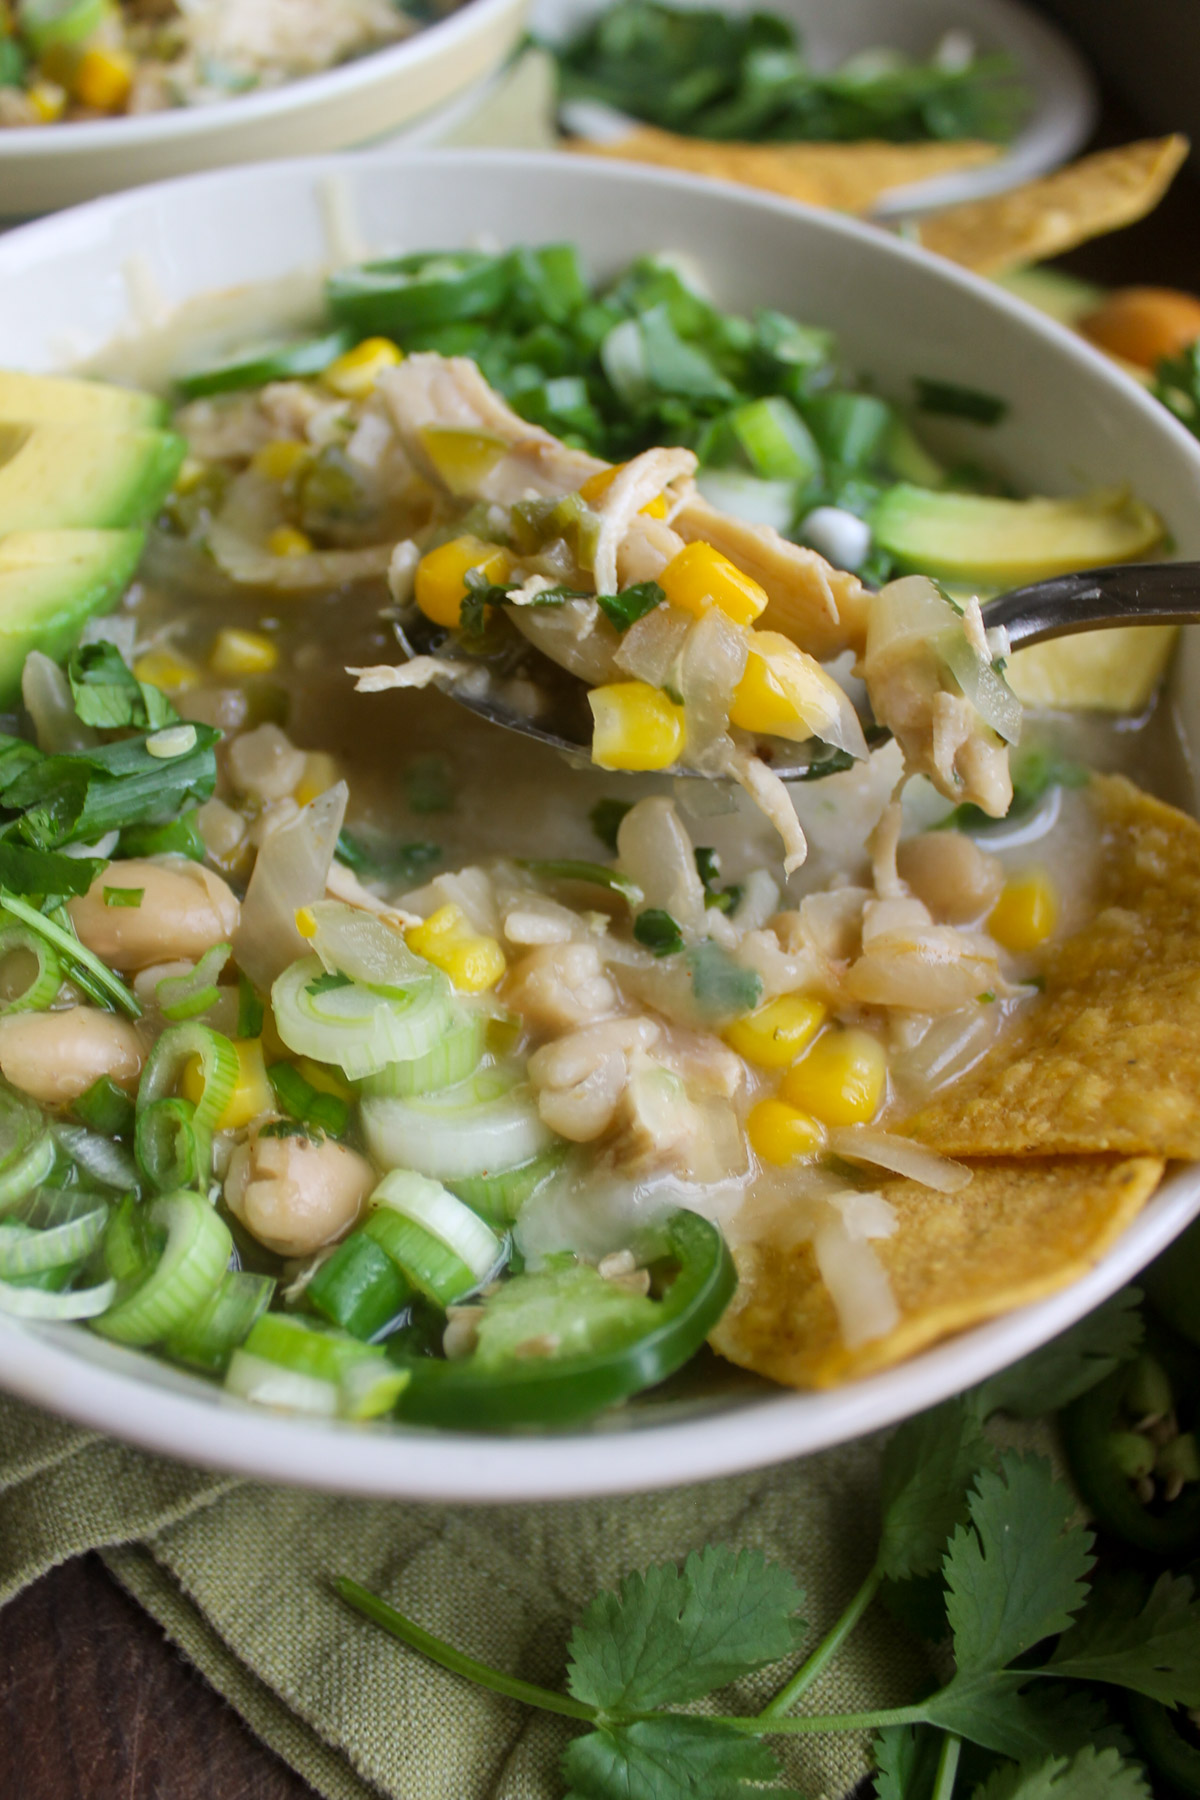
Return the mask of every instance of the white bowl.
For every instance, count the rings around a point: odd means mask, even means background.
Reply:
[[[485,235],[503,244],[575,238],[596,274],[613,273],[638,254],[671,248],[694,256],[708,272],[720,302],[735,309],[770,304],[837,330],[850,367],[876,373],[883,391],[902,395],[914,373],[985,386],[1012,401],[1010,415],[981,442],[979,427],[950,424],[947,437],[1031,488],[1053,492],[1128,480],[1163,514],[1181,555],[1200,559],[1200,446],[1142,390],[1074,336],[991,286],[858,223],[680,176],[548,155],[375,152],[348,159],[314,159],[213,174],[125,194],[15,232],[0,242],[0,341],[9,364],[47,370],[137,327],[148,278],[168,301],[312,270],[331,259],[328,219],[335,210],[372,252],[456,247]],[[322,1489],[427,1499],[513,1500],[633,1491],[707,1478],[805,1453],[898,1420],[980,1379],[1058,1333],[1130,1278],[1200,1212],[1200,1169],[1174,1173],[1108,1256],[1084,1278],[1050,1299],[970,1331],[890,1371],[820,1395],[764,1389],[682,1410],[659,1404],[571,1435],[501,1439],[433,1433],[395,1426],[340,1427],[249,1409],[214,1387],[74,1328],[33,1329],[0,1319],[0,1385],[72,1418],[177,1457]],[[1186,647],[1179,694],[1193,748],[1200,744],[1200,671],[1194,642]]]
[[[790,21],[814,67],[826,71],[858,52],[887,46],[925,60],[945,33],[966,31],[980,52],[1007,54],[1030,97],[1030,112],[1016,138],[996,163],[931,179],[890,193],[873,210],[882,217],[965,200],[1008,188],[1060,165],[1081,148],[1091,133],[1098,111],[1097,88],[1085,61],[1061,32],[1018,0],[835,0],[724,0],[725,9],[736,14],[765,9]],[[604,8],[608,0],[533,0],[531,32],[553,44],[563,41]],[[674,0],[678,4],[707,5],[713,0]]]
[[[520,37],[529,0],[466,0],[456,11],[399,42],[322,73],[213,104],[124,118],[0,130],[0,221],[47,212],[144,183],[248,161],[342,149],[428,123],[433,114],[484,82],[501,64]]]

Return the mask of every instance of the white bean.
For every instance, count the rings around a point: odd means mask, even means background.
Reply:
[[[315,1140],[302,1135],[275,1137],[263,1135],[261,1130],[233,1153],[225,1183],[225,1199],[230,1209],[260,1243],[284,1257],[306,1256],[341,1237],[355,1222],[375,1179],[370,1165],[355,1152],[331,1140]]]
[[[163,861],[131,860],[108,864],[85,895],[71,899],[67,906],[80,940],[112,969],[134,972],[158,962],[177,960],[197,961],[210,947],[231,938],[240,917],[239,902],[225,881],[213,872],[181,857]],[[132,906],[106,904],[105,889],[142,889],[141,902]]]
[[[138,1079],[144,1058],[143,1047],[132,1025],[118,1015],[83,1005],[60,1011],[17,1013],[0,1018],[0,1071],[11,1084],[44,1104],[53,1105],[76,1099],[105,1074],[124,1087],[132,1087]]]

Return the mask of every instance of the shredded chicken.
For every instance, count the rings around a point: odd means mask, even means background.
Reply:
[[[621,468],[594,508],[602,522],[592,558],[597,592],[614,593],[619,587],[618,558],[621,545],[642,508],[662,494],[669,484],[693,476],[697,466],[697,458],[691,450],[655,448],[637,456]]]
[[[572,1030],[597,1021],[615,1011],[619,998],[606,973],[597,947],[591,943],[569,942],[533,948],[514,968],[505,991],[505,1001],[532,1029],[557,1031]]]
[[[538,1096],[539,1112],[546,1126],[573,1142],[587,1142],[602,1136],[613,1124],[619,1103],[630,1076],[630,1059],[635,1052],[649,1050],[659,1038],[660,1028],[651,1018],[619,1018],[587,1026],[535,1051],[528,1061],[528,1073]]]

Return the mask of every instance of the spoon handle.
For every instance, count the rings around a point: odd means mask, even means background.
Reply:
[[[1119,564],[1062,575],[1002,594],[982,607],[986,627],[1004,626],[1014,649],[1077,632],[1124,624],[1155,626],[1200,621],[1200,563]]]

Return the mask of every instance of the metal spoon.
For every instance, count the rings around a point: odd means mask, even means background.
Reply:
[[[1118,564],[1059,576],[1001,594],[982,606],[985,628],[1004,627],[1013,651],[1061,636],[1125,625],[1153,626],[1200,622],[1200,563]],[[452,698],[486,719],[539,740],[568,753],[590,760],[591,720],[586,686],[523,640],[506,636],[492,654],[478,659],[491,680],[450,688]],[[844,755],[813,739],[799,746],[770,739],[770,768],[785,780],[811,780],[846,766]],[[451,635],[411,606],[394,627],[405,656],[430,655],[442,660],[462,661],[462,653]],[[534,717],[521,712],[515,701],[533,686],[544,703]],[[867,722],[872,743],[883,742],[889,733]]]

